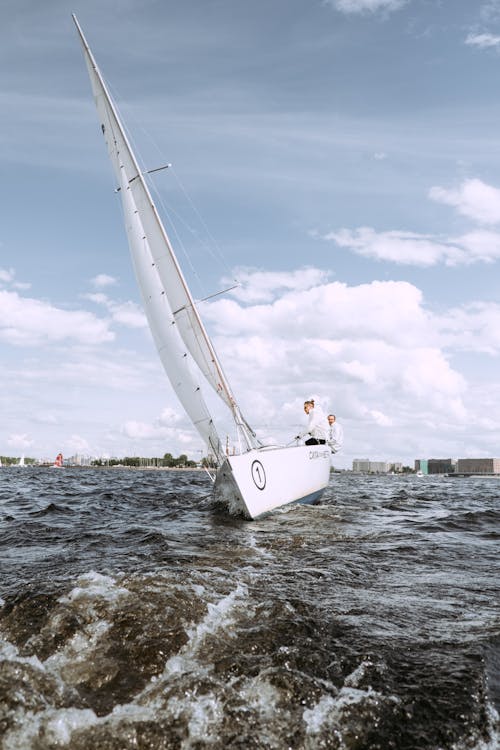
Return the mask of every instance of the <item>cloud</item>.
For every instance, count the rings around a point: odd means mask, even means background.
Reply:
[[[161,426],[170,427],[177,424],[182,421],[183,421],[184,417],[173,409],[166,407],[161,413],[157,420],[157,424]]]
[[[493,355],[500,355],[500,304],[489,302],[473,302],[460,307],[452,308],[436,318],[436,323],[439,329],[443,344],[457,350],[487,353]]]
[[[372,420],[377,424],[384,427],[389,427],[393,425],[393,420],[385,414],[377,410],[372,410],[368,412],[368,413]]]
[[[15,282],[15,273],[14,269],[0,269],[0,283],[7,284],[17,289],[22,290],[26,290],[31,288],[31,284],[26,282]]]
[[[334,400],[339,399],[346,411],[371,419],[378,425],[409,418],[414,403],[431,418],[444,409],[458,419],[464,416],[463,398],[466,386],[464,378],[450,366],[444,347],[454,348],[459,342],[459,323],[464,325],[474,312],[463,308],[461,320],[452,328],[449,320],[435,316],[426,309],[421,291],[407,282],[377,282],[352,286],[336,282],[322,284],[305,291],[292,291],[273,303],[244,306],[235,301],[221,300],[210,305],[210,320],[217,328],[216,346],[224,362],[228,362],[237,381],[246,393],[252,394],[251,407],[255,413],[255,377],[266,386],[261,410],[271,422],[279,417],[275,406],[290,402],[290,390],[300,397],[315,392],[321,395],[326,408],[334,407]],[[478,319],[475,333],[486,346],[494,346],[491,336],[480,335]],[[262,284],[261,274],[257,283]]]
[[[398,230],[391,230],[379,232],[369,227],[360,227],[353,230],[344,228],[324,234],[321,239],[335,242],[338,247],[346,248],[361,256],[378,260],[423,267],[429,267],[442,263],[448,266],[467,265],[480,262],[491,263],[500,259],[500,233],[492,230],[476,229],[455,237],[443,237]],[[463,181],[456,189],[447,189],[437,186],[430,188],[429,197],[436,202],[453,206],[462,215],[480,224],[494,225],[500,223],[500,190],[476,178]],[[320,236],[318,232],[311,232],[312,236]]]
[[[401,8],[406,4],[407,0],[326,0],[328,4],[332,5],[338,10],[345,13],[357,13],[383,11],[393,11]]]
[[[435,239],[429,235],[394,230],[377,233],[374,229],[367,227],[361,227],[355,230],[341,229],[337,232],[331,232],[324,235],[322,239],[334,241],[339,247],[346,248],[362,256],[390,262],[428,267],[443,262],[448,265],[466,262],[466,255],[463,249],[452,243]]]
[[[470,33],[465,40],[465,44],[478,47],[482,49],[492,47],[497,47],[500,43],[500,36],[487,33],[477,34]]]
[[[78,310],[64,310],[56,307],[47,302],[20,296],[15,292],[0,290],[0,340],[10,344],[21,346],[37,346],[48,342],[52,343],[69,342],[94,346],[112,341],[115,336],[109,328],[109,322],[99,318],[89,312]]]
[[[418,454],[421,443],[431,450],[437,435],[452,435],[455,441],[483,411],[494,421],[496,408],[469,396],[469,384],[454,364],[455,358],[467,352],[490,357],[500,355],[500,304],[477,302],[445,310],[433,311],[416,285],[401,281],[378,281],[355,285],[330,280],[322,270],[311,268],[279,273],[245,269],[245,294],[237,298],[240,290],[234,290],[231,298],[217,298],[204,305],[204,317],[241,408],[261,437],[270,442],[288,442],[302,425],[302,399],[315,395],[325,410],[336,412],[346,428],[346,447],[340,460],[349,465],[353,453],[380,454],[383,459]],[[59,358],[51,365],[42,357],[1,373],[3,384],[16,383],[14,413],[37,400],[36,418],[29,423],[43,456],[62,451],[95,454],[105,450],[111,455],[181,453],[195,454],[201,443],[173,396],[160,413],[155,411],[165,381],[160,364],[152,352],[150,359],[131,358],[128,352],[108,347],[104,361],[97,351],[73,349],[70,357]],[[221,435],[232,435],[231,420],[219,422],[219,414],[214,414]],[[6,432],[29,441],[35,438],[4,422]],[[80,424],[78,434],[73,434],[74,423]],[[72,436],[62,443],[61,433]],[[445,453],[454,454],[453,443]]]
[[[39,412],[32,415],[32,420],[38,424],[47,425],[57,425],[59,422],[59,418],[52,413],[48,412]]]
[[[65,444],[65,449],[71,454],[90,455],[92,454],[92,450],[88,440],[77,434],[72,434]]]
[[[233,271],[240,285],[231,291],[231,295],[242,302],[250,303],[267,302],[271,301],[285,292],[292,290],[300,291],[309,289],[327,280],[330,272],[314,268],[305,268],[289,272],[262,272],[258,270],[249,268],[240,268]],[[226,278],[221,282],[227,286],[231,281]]]
[[[500,259],[500,233],[482,230],[477,230],[462,235],[455,240],[456,244],[461,246],[465,252],[468,263],[479,262],[486,262],[490,263]]]
[[[168,429],[160,426],[134,420],[130,420],[125,422],[122,429],[123,434],[130,439],[150,440],[160,438],[165,439],[168,435]]]
[[[9,283],[13,280],[15,273],[13,269],[1,269],[0,267],[0,282],[5,283]]]
[[[205,317],[211,321],[217,333],[239,337],[243,335],[263,337],[260,347],[265,346],[262,356],[265,360],[269,355],[268,346],[274,357],[279,357],[281,343],[290,339],[295,340],[310,336],[327,339],[342,336],[365,340],[373,334],[384,337],[386,328],[389,336],[393,337],[394,328],[393,319],[394,310],[397,305],[399,325],[404,326],[407,320],[414,325],[416,319],[421,313],[421,291],[409,283],[388,281],[350,287],[342,282],[321,283],[307,290],[294,290],[283,295],[273,302],[264,304],[243,305],[234,300],[225,299],[212,303],[205,312]],[[253,355],[259,357],[261,348],[255,348]],[[262,271],[258,275],[258,285],[262,283]],[[273,331],[273,337],[265,338],[269,331]],[[247,281],[251,285],[251,275]]]
[[[29,435],[25,434],[11,434],[7,439],[7,444],[12,447],[16,449],[24,450],[32,446],[34,442]]]
[[[106,274],[99,274],[91,279],[91,284],[96,288],[102,288],[115,285],[118,283],[117,279],[113,277]]]
[[[83,294],[82,297],[105,307],[111,316],[113,321],[127,327],[137,329],[146,328],[148,325],[146,315],[140,307],[131,301],[123,302],[116,302],[112,300],[106,295],[102,293]]]
[[[124,423],[121,429],[122,434],[129,439],[140,441],[144,440],[149,441],[159,441],[167,445],[193,445],[193,430],[182,428],[178,425],[183,422],[187,424],[186,416],[176,413],[173,409],[167,408],[162,411],[159,417],[152,422],[147,422],[135,420],[129,420]]]
[[[487,22],[495,21],[500,18],[500,0],[489,0],[482,4],[480,10],[480,15],[483,20]]]
[[[456,189],[447,189],[440,187],[432,187],[429,193],[430,199],[456,207],[459,213],[479,223],[490,224],[500,223],[500,190],[476,178],[466,180]]]

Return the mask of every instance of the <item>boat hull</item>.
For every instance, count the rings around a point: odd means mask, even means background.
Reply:
[[[217,473],[214,488],[215,500],[227,507],[231,514],[242,515],[248,519],[254,519],[275,509],[291,503],[314,503],[320,498],[329,481],[330,465],[330,451],[327,445],[283,447],[274,447],[251,450],[241,455],[227,456]]]

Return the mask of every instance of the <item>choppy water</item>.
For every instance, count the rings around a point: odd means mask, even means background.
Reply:
[[[221,748],[285,748],[491,750],[498,747],[500,696],[500,480],[334,476],[320,506],[293,507],[251,523],[227,517],[211,507],[209,479],[200,472],[0,469],[0,747],[4,750],[134,750]]]

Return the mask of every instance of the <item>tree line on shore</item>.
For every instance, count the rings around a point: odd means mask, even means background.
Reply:
[[[162,468],[194,468],[198,466],[197,462],[190,459],[184,453],[175,458],[171,453],[167,453],[162,457],[140,457],[136,456],[132,457],[101,459],[103,458],[96,459],[91,462],[91,466],[128,466],[133,467],[156,466]],[[201,462],[202,467],[211,465],[207,458],[203,458]]]
[[[161,468],[195,468],[200,465],[208,468],[214,466],[214,461],[209,457],[203,457],[200,462],[189,459],[186,454],[182,454],[175,458],[171,453],[167,453],[162,457],[151,457],[131,456],[120,458],[101,458],[93,459],[86,464],[97,467],[114,466],[141,467],[148,467],[155,466]],[[20,464],[20,457],[0,456],[0,465],[5,466],[15,466]],[[34,458],[24,457],[24,465],[39,465],[40,461]],[[71,465],[71,461],[67,465]]]

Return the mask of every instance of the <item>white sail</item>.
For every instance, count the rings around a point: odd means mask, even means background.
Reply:
[[[121,193],[127,234],[135,272],[141,292],[148,321],[157,349],[165,370],[174,389],[186,412],[209,448],[219,459],[222,454],[222,447],[210,414],[203,398],[199,383],[195,379],[192,373],[186,348],[179,335],[175,320],[154,264],[138,211],[135,206],[132,191],[123,174],[121,174]]]
[[[84,49],[85,57],[101,126],[116,179],[122,191],[127,185],[131,203],[140,216],[142,239],[148,248],[149,261],[160,281],[173,317],[172,321],[186,347],[208,382],[231,410],[236,422],[243,430],[250,447],[256,444],[253,433],[243,419],[236,403],[210,340],[205,330],[147,186],[101,74],[75,17],[73,15]],[[155,340],[159,334],[153,322],[152,330]],[[147,295],[144,300],[147,306]]]

